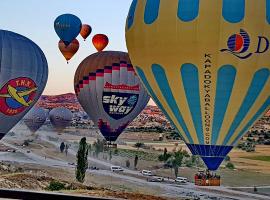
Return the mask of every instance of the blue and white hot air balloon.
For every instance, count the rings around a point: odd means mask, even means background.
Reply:
[[[2,30],[0,30],[0,102],[0,139],[14,126],[15,126],[32,107],[37,102],[43,91],[47,82],[48,74],[48,65],[44,54],[40,48],[31,40],[23,36],[13,32]]]

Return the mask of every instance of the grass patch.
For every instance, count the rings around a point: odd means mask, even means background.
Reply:
[[[247,156],[245,157],[241,157],[243,158],[252,160],[265,161],[270,162],[270,156]]]

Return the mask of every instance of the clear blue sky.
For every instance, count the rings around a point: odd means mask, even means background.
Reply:
[[[80,62],[87,56],[95,52],[96,52],[91,41],[93,35],[97,33],[103,33],[109,36],[110,40],[110,43],[106,50],[117,50],[126,51],[125,36],[125,21],[132,0],[1,0],[1,6],[0,29],[13,31],[23,35],[29,38],[39,45],[46,55],[49,67],[49,79],[44,94],[52,95],[73,92],[73,79],[75,71]],[[69,13],[77,15],[83,23],[91,24],[93,31],[85,43],[79,35],[78,37],[81,45],[79,50],[68,65],[58,49],[58,43],[59,39],[54,30],[54,21],[56,17],[65,13]]]

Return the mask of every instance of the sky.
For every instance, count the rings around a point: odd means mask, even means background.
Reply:
[[[89,55],[96,52],[91,41],[93,35],[99,33],[106,34],[110,40],[109,46],[104,50],[112,50],[127,51],[125,40],[125,23],[129,8],[132,0],[1,0],[1,7],[0,28],[6,30],[12,31],[23,35],[31,39],[42,49],[46,56],[49,67],[49,76],[46,88],[43,94],[48,95],[54,95],[72,92],[74,93],[73,84],[73,80],[76,69],[82,60]],[[54,30],[54,21],[58,15],[70,13],[79,17],[83,23],[90,24],[93,30],[91,36],[84,42],[80,35],[78,37],[80,44],[80,48],[76,55],[74,56],[68,65],[58,48],[58,43],[59,39]]]

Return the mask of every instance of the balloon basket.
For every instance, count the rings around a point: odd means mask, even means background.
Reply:
[[[221,184],[221,179],[220,175],[218,175],[211,173],[208,171],[204,172],[199,172],[195,175],[194,180],[195,178],[195,185],[198,186],[220,186]]]

